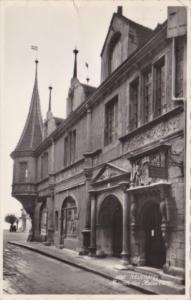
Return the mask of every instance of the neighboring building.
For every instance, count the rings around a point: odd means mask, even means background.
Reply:
[[[65,120],[55,118],[51,111],[51,86],[49,107],[46,120],[43,125],[41,114],[37,78],[37,60],[36,64],[36,74],[30,109],[22,135],[12,155],[14,162],[14,172],[12,193],[22,204],[32,220],[32,239],[38,241],[46,241],[47,245],[53,243],[57,246],[75,249],[84,254],[101,256],[108,255],[122,257],[124,265],[132,264],[164,269],[166,273],[183,274],[185,265],[185,183],[184,179],[185,159],[185,141],[184,137],[185,117],[184,102],[186,98],[186,7],[169,7],[167,21],[152,30],[123,17],[122,7],[118,7],[118,11],[113,15],[105,42],[101,54],[101,85],[97,88],[80,83],[77,77],[77,52],[75,48],[74,72],[67,100],[67,116]]]

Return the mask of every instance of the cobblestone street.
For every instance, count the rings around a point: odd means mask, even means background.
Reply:
[[[60,262],[22,248],[6,243],[7,236],[3,244],[5,245],[4,252],[4,272],[3,289],[5,294],[138,294],[141,293],[131,288],[126,287],[118,283],[111,281],[99,276]],[[15,234],[14,239],[18,238],[20,234]],[[13,238],[13,234],[7,233],[9,235]]]

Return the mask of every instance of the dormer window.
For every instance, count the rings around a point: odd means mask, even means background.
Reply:
[[[121,56],[122,46],[120,38],[121,34],[118,32],[116,32],[113,37],[110,43],[109,58],[109,70],[111,74],[121,63]]]

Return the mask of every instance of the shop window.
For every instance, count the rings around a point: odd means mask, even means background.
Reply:
[[[138,125],[138,107],[139,89],[139,80],[137,77],[130,85],[130,100],[129,117],[129,126],[130,130],[136,129]]]
[[[152,98],[152,73],[150,68],[143,73],[142,82],[143,85],[142,90],[143,95],[142,93],[143,98],[142,105],[143,119],[143,123],[145,123],[149,121],[149,117],[150,109]]]
[[[70,198],[64,202],[64,205],[62,209],[62,232],[64,233],[64,237],[76,237],[77,235],[77,227],[78,219],[77,208],[74,200]]]
[[[22,182],[26,182],[28,177],[28,163],[26,162],[20,162],[19,167],[19,181]]]
[[[164,102],[165,96],[165,61],[164,57],[158,61],[154,66],[154,117],[157,117],[161,115],[162,113],[162,108],[165,101]]]
[[[183,66],[184,60],[184,42],[183,37],[177,37],[175,40],[175,97],[178,98],[182,98],[183,96],[183,80],[184,64]]]
[[[104,144],[107,145],[115,141],[117,137],[118,121],[118,97],[115,97],[105,105],[105,133]]]

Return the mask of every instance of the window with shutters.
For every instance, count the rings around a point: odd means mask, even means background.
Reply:
[[[143,123],[145,123],[149,121],[149,117],[151,104],[152,98],[152,73],[151,68],[149,68],[143,73],[142,82],[143,86],[142,87],[142,95],[143,99],[142,103]]]
[[[157,117],[161,115],[162,113],[162,108],[164,104],[165,100],[165,61],[164,57],[158,61],[154,66],[154,117]]]
[[[105,135],[104,142],[105,146],[112,143],[113,142],[117,139],[118,121],[118,97],[116,96],[110,101],[106,104],[105,109]]]
[[[129,129],[132,130],[136,129],[138,125],[138,108],[139,90],[139,80],[138,78],[131,82],[130,87],[130,99],[129,118]]]
[[[26,182],[28,177],[28,163],[26,162],[20,162],[19,167],[19,181],[22,182]]]
[[[184,59],[184,42],[183,37],[180,36],[175,39],[175,96],[176,98],[180,98],[183,97],[183,79],[184,65],[183,67]]]
[[[67,137],[65,137],[64,142],[64,166],[67,166],[75,162],[76,154],[76,130],[73,130],[68,133]]]

